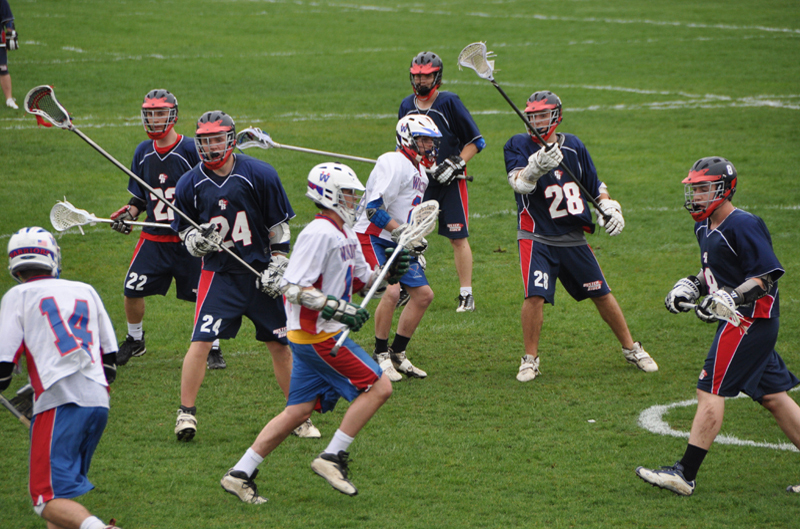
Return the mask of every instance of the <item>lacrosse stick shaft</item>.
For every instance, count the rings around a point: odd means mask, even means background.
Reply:
[[[325,156],[349,160],[375,164],[378,160],[354,156],[341,154],[325,151],[288,145],[276,143],[274,143],[275,147],[294,151]]]
[[[30,422],[27,417],[26,417],[15,408],[13,404],[6,399],[3,395],[0,395],[0,403],[10,411],[26,428],[30,428]]]
[[[135,180],[166,206],[171,209],[183,218],[188,223],[195,228],[201,230],[200,226],[186,214],[160,195],[146,182],[118,161],[101,147],[75,127],[70,122],[70,129],[77,134],[86,142],[126,174]],[[255,275],[260,277],[261,274],[228,247],[220,245],[221,249],[227,253]]]
[[[148,227],[159,228],[170,228],[169,224],[149,222],[131,221],[127,221],[123,221],[122,220],[123,224],[134,226]],[[115,222],[114,220],[102,218],[94,218],[89,222],[92,223],[97,222],[111,224]]]

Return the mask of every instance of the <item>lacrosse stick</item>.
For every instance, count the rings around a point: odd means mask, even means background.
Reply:
[[[58,101],[51,86],[43,85],[31,89],[24,99],[25,110],[29,113],[35,115],[38,123],[47,127],[54,125],[59,128],[72,131],[117,167],[147,190],[161,202],[180,216],[193,227],[201,231],[203,230],[197,223],[186,214],[160,195],[146,182],[122,164],[73,125],[71,118],[66,110]],[[262,275],[257,271],[232,250],[223,244],[220,248],[257,276]]]
[[[279,148],[301,152],[314,154],[336,158],[375,164],[378,160],[359,157],[318,150],[280,144],[274,141],[268,133],[263,132],[260,128],[253,127],[249,127],[237,133],[236,144],[240,151],[254,147],[258,147],[265,150],[272,148]],[[473,176],[462,175],[458,175],[458,179],[465,179],[470,182],[473,181]]]
[[[538,131],[507,95],[493,77],[494,60],[487,60],[495,56],[493,52],[487,52],[485,42],[476,42],[466,46],[460,53],[458,59],[459,68],[466,67],[475,71],[478,76],[491,82],[526,125],[530,131],[548,151],[552,149],[553,145],[546,143]],[[562,163],[559,165],[578,186],[585,197],[607,221],[610,217],[566,165]]]
[[[26,428],[30,428],[30,420],[26,417],[18,410],[15,407],[15,406],[2,395],[0,395],[0,403],[12,413]]]
[[[412,210],[407,228],[403,231],[398,241],[397,246],[382,268],[380,273],[361,303],[360,307],[365,308],[387,275],[392,264],[400,254],[400,249],[412,249],[412,241],[422,238],[433,231],[439,211],[439,203],[435,200],[429,200],[418,205]],[[347,328],[337,341],[331,351],[331,356],[335,357],[339,349],[349,334],[351,328]]]
[[[99,218],[83,209],[77,208],[65,199],[62,201],[58,201],[53,207],[50,212],[50,219],[51,223],[56,230],[60,232],[68,229],[77,226],[83,235],[82,226],[89,224],[93,225],[98,222],[105,223],[113,223],[117,221],[109,219]],[[128,221],[122,221],[127,225],[142,226],[158,228],[170,228],[168,224],[159,223]]]
[[[740,318],[744,317],[737,311],[731,311],[727,306],[714,302],[712,302],[710,309],[713,315],[739,328],[742,322]],[[699,304],[684,302],[680,302],[679,305],[682,308],[691,310],[697,308]]]

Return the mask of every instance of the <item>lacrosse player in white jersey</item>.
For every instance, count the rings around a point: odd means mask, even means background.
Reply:
[[[355,226],[367,262],[373,266],[385,263],[385,249],[395,247],[409,220],[412,209],[421,203],[429,182],[426,169],[435,165],[441,133],[431,118],[425,115],[411,114],[400,119],[396,127],[397,150],[380,156],[368,180],[365,198],[366,206]],[[389,286],[375,311],[375,348],[373,356],[393,382],[401,380],[401,373],[414,378],[425,378],[427,373],[413,365],[407,358],[406,351],[408,344],[434,296],[420,261],[427,244],[424,239],[416,240],[409,271],[400,279],[400,284]],[[410,298],[401,315],[392,345],[388,345],[394,311],[400,298],[401,285],[408,291]]]
[[[31,439],[29,489],[36,514],[48,521],[47,528],[102,529],[109,527],[80,504],[71,499],[82,495],[94,488],[87,476],[92,457],[107,423],[109,406],[108,385],[115,379],[117,343],[111,321],[97,292],[89,284],[59,279],[61,258],[59,247],[51,234],[40,227],[22,228],[9,239],[8,249],[10,274],[21,284],[12,288],[3,296],[0,313],[0,392],[10,384],[13,369],[24,353],[35,397],[30,432]]]
[[[348,337],[334,357],[330,353],[345,326],[357,332],[369,317],[368,311],[352,302],[353,292],[367,292],[381,272],[379,268],[372,270],[364,258],[356,235],[352,227],[358,214],[364,188],[351,168],[339,163],[326,163],[315,166],[309,173],[307,195],[321,210],[299,235],[282,281],[287,317],[288,337],[293,355],[291,382],[286,408],[266,425],[241,459],[221,480],[222,488],[247,503],[260,504],[268,500],[259,495],[254,481],[258,465],[296,428],[308,420],[313,411],[326,412],[332,410],[341,396],[351,403],[329,445],[311,464],[312,469],[338,491],[351,496],[357,495],[357,490],[348,477],[348,449],[356,435],[392,394],[392,386],[388,377],[366,352]],[[408,269],[409,258],[405,250],[392,264],[387,281],[396,283]]]

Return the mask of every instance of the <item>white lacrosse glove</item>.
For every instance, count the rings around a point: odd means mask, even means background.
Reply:
[[[681,303],[691,304],[695,303],[700,297],[700,288],[701,284],[698,278],[694,276],[689,276],[679,280],[665,298],[665,306],[670,312],[676,314],[682,312],[687,312],[691,310],[691,307],[683,307]]]
[[[458,176],[463,173],[467,163],[458,155],[454,155],[445,160],[434,169],[432,176],[437,182],[443,185],[448,185],[454,181]]]
[[[267,269],[262,272],[260,277],[256,278],[256,286],[259,290],[273,298],[277,298],[282,295],[281,284],[282,278],[290,260],[286,256],[278,254],[279,255],[273,255]]]
[[[605,217],[596,209],[597,217],[597,222],[599,226],[605,228],[607,234],[611,236],[615,236],[621,233],[625,225],[624,219],[622,215],[620,204],[617,201],[609,199],[601,199],[598,203],[608,216],[608,218]]]
[[[196,257],[202,257],[210,253],[221,250],[222,238],[220,234],[216,231],[217,225],[213,223],[200,224],[200,230],[193,228],[189,230],[184,239],[185,245],[190,254]]]
[[[391,237],[393,242],[398,243],[400,238],[401,237],[403,232],[407,229],[408,225],[409,224],[402,224],[398,226],[398,227],[391,231]]]
[[[6,29],[6,44],[8,50],[18,50],[19,48],[18,40],[18,36],[17,32],[13,29]]]
[[[528,165],[523,169],[519,175],[521,179],[529,184],[535,184],[539,178],[559,166],[563,159],[563,155],[557,142],[552,144],[550,151],[543,147],[533,154],[528,159]]]
[[[422,238],[411,241],[409,251],[410,255],[419,259],[428,248],[428,241],[423,236]]]
[[[736,310],[736,304],[730,293],[725,290],[720,289],[705,297],[701,303],[696,308],[696,315],[702,320],[711,323],[720,320],[727,321],[738,327],[741,323],[740,316]]]

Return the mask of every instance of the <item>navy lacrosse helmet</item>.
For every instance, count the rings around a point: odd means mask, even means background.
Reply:
[[[410,81],[415,94],[423,98],[429,95],[432,91],[440,86],[442,81],[443,63],[439,56],[432,52],[431,51],[421,52],[413,58],[410,67]],[[430,87],[422,86],[414,82],[414,75],[419,75],[421,74],[434,74],[434,81]]]
[[[549,121],[547,127],[538,127],[537,130],[544,140],[548,141],[550,137],[562,120],[562,104],[560,99],[557,95],[550,91],[536,91],[528,99],[526,105],[525,112],[531,125],[535,127],[534,120],[534,115],[540,113],[549,111]]]
[[[726,200],[730,200],[735,193],[737,181],[737,171],[730,161],[721,157],[704,157],[694,163],[687,176],[683,181],[685,200],[684,206],[691,214],[695,221],[699,222],[706,219]]]

